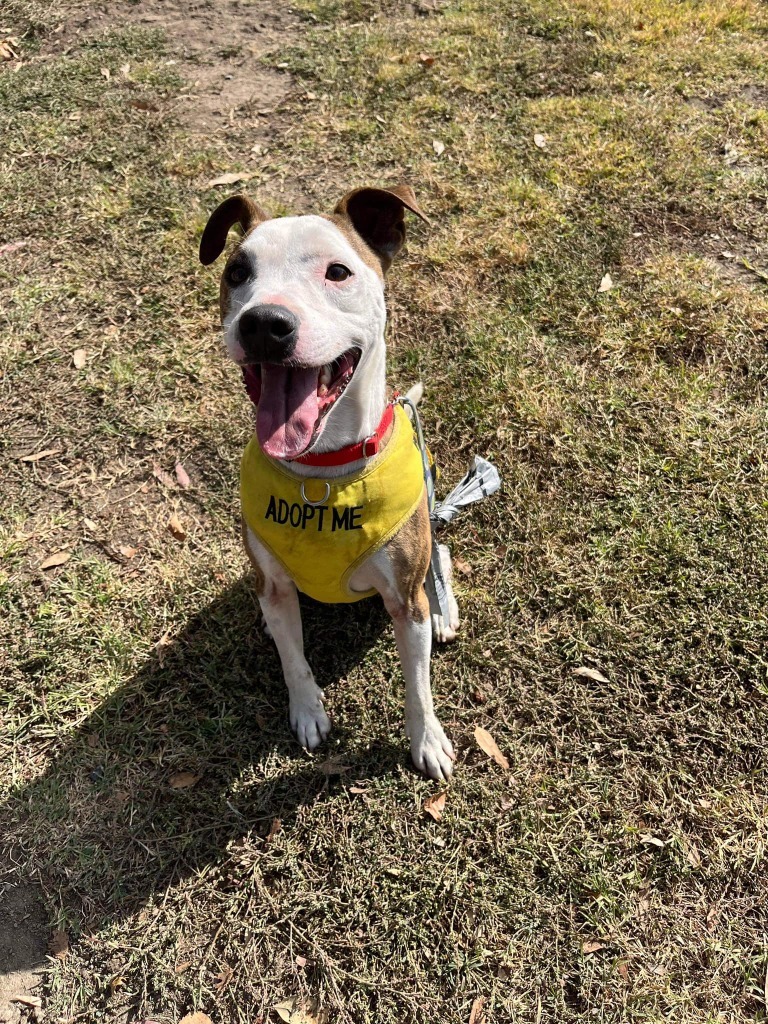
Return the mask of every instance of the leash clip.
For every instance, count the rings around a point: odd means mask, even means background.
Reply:
[[[306,504],[312,507],[318,507],[324,504],[330,495],[331,489],[330,485],[326,480],[325,485],[325,492],[322,498],[317,501],[312,501],[306,496],[305,489],[305,482],[302,481],[300,489],[301,496],[305,504]]]

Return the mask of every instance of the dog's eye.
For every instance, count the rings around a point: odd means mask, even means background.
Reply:
[[[339,263],[334,263],[327,268],[325,276],[327,280],[337,282],[345,280],[351,276],[352,276],[352,272],[346,267]]]
[[[244,263],[236,263],[227,268],[225,276],[228,284],[235,286],[239,285],[245,282],[250,275],[249,269]]]

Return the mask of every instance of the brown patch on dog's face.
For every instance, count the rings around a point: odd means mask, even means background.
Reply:
[[[429,602],[423,587],[430,561],[431,533],[426,491],[418,508],[386,546],[386,550],[392,561],[395,576],[401,581],[411,618],[420,624],[429,618]]]
[[[383,282],[385,271],[382,260],[368,246],[357,232],[349,219],[345,216],[335,214],[331,215],[320,215],[332,223],[341,232],[360,258],[373,270]]]

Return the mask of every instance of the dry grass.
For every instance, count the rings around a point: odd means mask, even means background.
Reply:
[[[49,1020],[175,1020],[197,1006],[219,1023],[276,1019],[270,1005],[291,994],[316,997],[338,1022],[468,1021],[473,1000],[485,996],[484,1021],[750,1021],[766,1019],[765,737],[767,686],[766,248],[768,16],[758,0],[638,3],[588,0],[403,5],[301,0],[308,29],[273,61],[289,65],[297,84],[266,155],[248,160],[249,190],[273,210],[329,205],[351,185],[409,179],[437,226],[417,229],[392,281],[391,383],[425,380],[429,441],[450,483],[478,451],[500,464],[506,489],[451,529],[465,623],[460,642],[433,658],[436,701],[461,754],[440,824],[420,811],[433,786],[412,774],[401,730],[402,683],[390,629],[377,602],[339,611],[306,603],[307,646],[336,721],[332,744],[313,758],[292,743],[276,655],[261,633],[237,538],[236,465],[249,429],[247,406],[214,332],[216,277],[194,265],[196,237],[216,197],[203,184],[229,165],[223,145],[203,151],[163,110],[183,88],[162,33],[119,28],[49,57],[62,6],[45,8],[45,24],[23,39],[23,67],[0,77],[2,242],[26,242],[0,259],[4,479],[0,587],[6,610],[1,744],[2,830],[22,874],[40,880],[53,922],[69,928],[72,950],[48,975]],[[487,760],[471,740],[476,725],[488,727],[512,762],[506,773]],[[194,489],[165,487],[152,473],[182,461]],[[20,32],[40,18],[40,6],[16,0],[9,16]],[[43,557],[65,547],[72,556],[60,569],[40,571]],[[179,770],[201,776],[188,791],[169,786]],[[188,531],[182,544],[165,527],[175,510]],[[32,465],[19,458],[49,447],[61,451]],[[572,674],[579,665],[599,669],[607,682]],[[81,346],[89,358],[78,372],[70,354]],[[615,288],[597,294],[606,271]]]

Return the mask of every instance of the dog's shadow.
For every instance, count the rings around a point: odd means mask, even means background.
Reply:
[[[285,825],[301,806],[315,801],[331,788],[394,771],[409,763],[407,745],[374,739],[369,747],[354,744],[335,726],[336,742],[313,757],[302,751],[291,734],[287,718],[287,695],[274,645],[263,633],[250,579],[246,576],[188,621],[181,634],[155,648],[147,663],[72,731],[41,777],[12,794],[7,810],[13,822],[11,837],[18,859],[33,863],[47,890],[62,893],[66,914],[76,927],[93,928],[122,916],[183,877],[224,859],[229,842],[243,836],[267,838],[277,818]],[[389,620],[378,598],[347,606],[322,606],[308,601],[303,608],[307,651],[319,685],[326,687],[344,676],[380,638]]]

